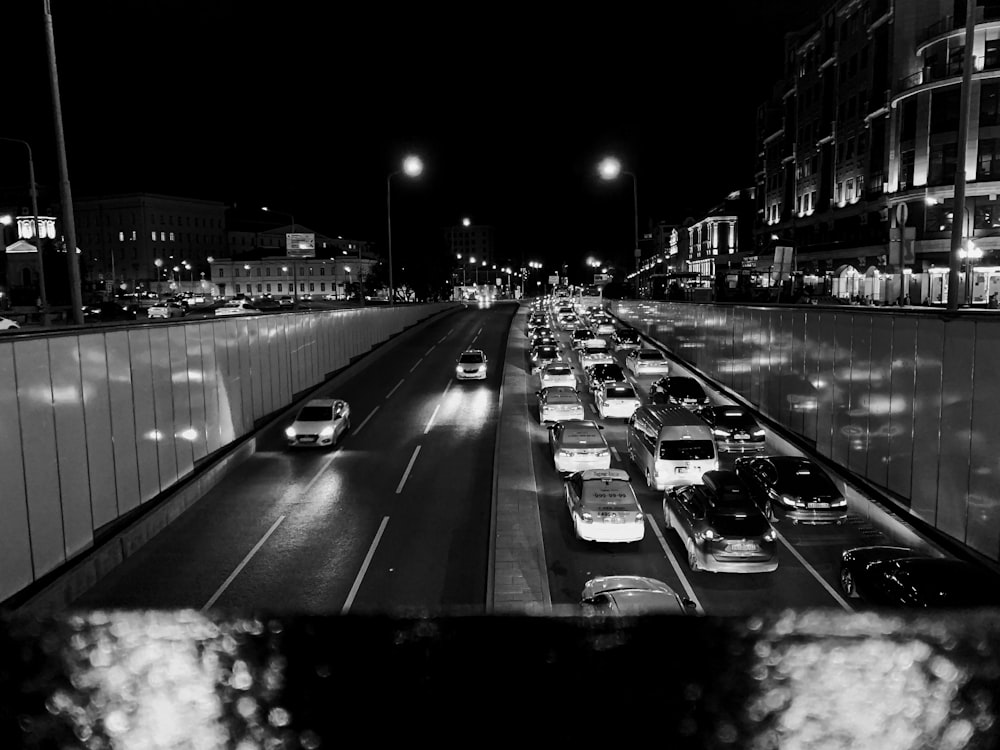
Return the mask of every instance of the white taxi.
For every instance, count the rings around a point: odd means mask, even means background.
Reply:
[[[602,419],[615,418],[629,419],[640,405],[640,401],[634,388],[628,383],[603,383],[595,392],[595,404],[598,414]]]
[[[645,514],[630,483],[628,473],[620,469],[602,469],[576,472],[564,480],[564,495],[577,538],[588,541],[618,543],[638,542],[644,538],[645,526]]]

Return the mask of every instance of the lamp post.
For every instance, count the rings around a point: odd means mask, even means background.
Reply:
[[[344,269],[347,276],[347,293],[345,294],[345,298],[349,298],[349,295],[351,283],[351,270],[350,266],[345,266]]]
[[[293,280],[293,308],[297,308],[298,304],[297,259],[292,256]],[[297,228],[294,215],[289,213],[275,210],[267,206],[261,206],[261,210],[265,212],[276,213],[286,216],[290,219],[293,234]],[[288,245],[286,236],[285,249],[288,257]]]
[[[154,261],[154,265],[157,269],[156,274],[157,293],[158,295],[162,292],[161,285],[162,277],[161,279],[162,268],[164,264],[163,260],[160,258],[156,258]]]
[[[959,255],[960,259],[964,260],[965,270],[965,305],[972,307],[973,302],[972,297],[972,277],[974,270],[972,261],[981,259],[983,256],[983,251],[970,240],[967,244],[967,248],[959,248]]]
[[[605,157],[597,167],[602,180],[616,180],[619,174],[624,174],[632,177],[633,189],[634,219],[634,251],[636,271],[635,282],[635,295],[638,299],[639,282],[640,252],[638,241],[638,214],[637,191],[637,179],[634,173],[622,169],[619,160],[613,157]]]
[[[41,240],[38,218],[37,193],[32,152],[30,145],[27,141],[4,137],[0,137],[0,141],[22,144],[27,150],[29,173],[29,191],[32,207],[34,236],[37,249],[39,283],[39,296],[43,308],[48,308]],[[46,318],[42,315],[42,323],[46,324]]]
[[[417,177],[423,172],[423,164],[420,158],[414,155],[409,155],[403,160],[402,169],[390,173],[387,177],[387,191],[386,195],[387,217],[387,227],[389,274],[389,287],[390,305],[395,305],[395,295],[393,271],[392,244],[391,217],[391,181],[392,177],[403,174],[413,178]]]

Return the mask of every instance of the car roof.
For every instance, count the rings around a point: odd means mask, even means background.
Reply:
[[[589,469],[580,472],[580,476],[583,481],[630,481],[629,475],[625,470],[619,469]]]
[[[462,355],[471,354],[483,355],[483,350],[479,349],[467,349],[462,352]]]
[[[312,399],[305,403],[304,407],[316,406],[320,407],[333,406],[337,405],[338,403],[342,403],[342,399],[328,398],[322,398],[318,399]]]
[[[675,591],[667,584],[659,580],[643,576],[629,575],[596,576],[585,583],[585,592],[590,596],[604,593],[622,591],[639,591],[664,593],[676,595]]]
[[[579,395],[574,387],[563,385],[558,386],[548,386],[541,389],[541,393],[547,398],[566,396],[572,396],[579,401]]]

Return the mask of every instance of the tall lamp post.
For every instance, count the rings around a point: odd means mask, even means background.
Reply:
[[[636,271],[635,280],[635,295],[638,299],[639,282],[640,252],[638,241],[638,214],[637,191],[637,179],[634,173],[622,170],[620,161],[613,157],[607,157],[598,164],[598,170],[602,180],[616,180],[620,173],[632,177],[633,189],[634,217],[634,251]]]
[[[29,190],[32,207],[34,236],[37,249],[39,284],[39,296],[43,308],[47,308],[47,298],[41,240],[38,218],[37,193],[32,152],[30,145],[27,141],[4,137],[0,137],[0,141],[22,144],[27,150],[29,173]],[[43,324],[47,321],[43,315],[42,320]]]
[[[297,271],[297,258],[292,256],[293,282],[293,308],[298,308],[298,294]],[[261,206],[261,211],[272,213],[277,213],[290,218],[293,234],[297,228],[294,216],[289,213],[275,210],[267,206]],[[287,238],[286,239],[286,257],[288,253]]]
[[[395,305],[395,293],[393,271],[392,244],[391,215],[391,183],[392,177],[403,174],[413,178],[417,177],[423,172],[423,164],[420,158],[414,155],[409,155],[403,160],[402,169],[390,173],[387,177],[387,191],[386,195],[387,209],[387,227],[389,274],[389,285],[390,305]]]

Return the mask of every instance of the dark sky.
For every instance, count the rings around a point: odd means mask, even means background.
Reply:
[[[138,190],[276,208],[318,231],[386,242],[386,179],[410,150],[423,157],[426,171],[418,181],[393,178],[393,250],[404,262],[432,248],[443,228],[465,217],[497,228],[500,254],[512,260],[580,264],[587,255],[631,263],[633,204],[630,179],[607,184],[596,177],[596,163],[613,152],[637,178],[640,228],[652,220],[678,222],[707,210],[732,190],[752,184],[755,110],[781,72],[783,34],[813,20],[823,0],[725,0],[647,4],[442,4],[440,12],[418,5],[283,1],[264,4],[218,0],[51,1],[70,183],[75,197]],[[7,76],[0,134],[33,142],[39,183],[58,185],[41,0],[17,0],[6,10],[0,57]],[[17,185],[20,168],[16,148],[0,150],[0,185]]]

